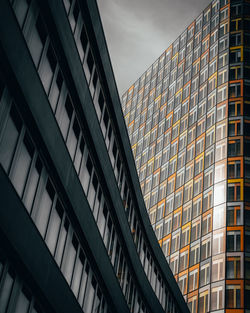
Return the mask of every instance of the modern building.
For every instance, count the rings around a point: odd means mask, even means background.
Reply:
[[[230,0],[214,0],[184,31],[176,40],[130,88],[122,97],[122,106],[142,190],[149,216],[159,242],[192,313],[219,312],[250,312],[250,136],[250,1]]]
[[[0,219],[0,313],[124,313],[128,312],[141,313],[176,313],[189,312],[186,304],[164,257],[151,226],[145,207],[125,125],[96,2],[91,0],[0,0],[0,182],[1,190]]]

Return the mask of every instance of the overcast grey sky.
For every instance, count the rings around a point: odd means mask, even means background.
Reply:
[[[212,0],[97,0],[102,20],[110,55],[119,93],[122,95],[180,34],[206,7]]]

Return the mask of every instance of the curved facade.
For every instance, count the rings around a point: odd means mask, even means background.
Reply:
[[[249,296],[249,209],[249,131],[250,29],[250,2],[237,0],[214,0],[181,34],[123,96],[122,105],[146,206],[157,237],[191,312],[249,312],[250,307]]]
[[[0,230],[0,313],[73,312],[95,313],[134,312],[166,312],[170,313],[189,312],[155,237],[147,215],[134,163],[97,7],[95,1],[62,0],[2,0],[0,4],[0,182],[1,189]]]

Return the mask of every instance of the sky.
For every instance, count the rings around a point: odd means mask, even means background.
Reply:
[[[212,0],[97,0],[109,51],[119,94],[122,95],[170,45],[200,13],[201,13]]]

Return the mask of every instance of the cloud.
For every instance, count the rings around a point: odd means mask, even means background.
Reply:
[[[98,4],[102,20],[111,59],[120,95],[128,89],[130,85],[139,78],[139,77],[164,51],[198,15],[211,2],[207,0],[129,0],[98,0]]]

